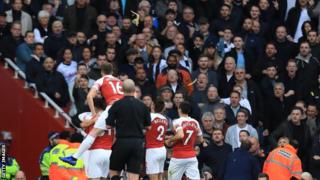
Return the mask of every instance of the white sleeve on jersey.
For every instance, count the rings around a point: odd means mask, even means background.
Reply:
[[[92,87],[93,88],[97,89],[95,90],[100,90],[100,86],[101,87],[103,83],[104,77],[101,78],[95,81]]]
[[[172,125],[173,123],[173,130],[176,132],[181,129],[182,129],[181,122],[181,118],[180,118],[173,120]]]

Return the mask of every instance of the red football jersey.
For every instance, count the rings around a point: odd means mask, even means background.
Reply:
[[[93,86],[93,88],[95,88],[100,91],[102,95],[105,99],[106,104],[109,105],[122,98],[124,95],[122,88],[122,81],[119,79],[111,75],[106,75],[96,81]]]
[[[184,138],[176,142],[176,143],[173,147],[173,152],[172,157],[177,158],[191,158],[196,156],[196,153],[194,149],[195,144],[197,137],[202,135],[202,132],[200,128],[199,124],[196,120],[189,117],[182,117],[173,121],[173,126],[175,130],[176,131],[180,129],[182,129],[184,133]]]
[[[168,120],[162,115],[158,113],[151,113],[151,129],[146,131],[146,148],[156,148],[163,147],[165,138],[164,137],[168,127]]]
[[[89,150],[98,149],[104,149],[111,150],[111,148],[113,144],[114,138],[115,136],[114,129],[107,129],[102,136],[99,136],[97,137],[92,145]],[[93,129],[94,125],[93,123],[92,125],[88,127],[85,131],[87,134]],[[92,117],[92,119],[98,119],[98,118],[100,114],[95,115],[97,116]]]

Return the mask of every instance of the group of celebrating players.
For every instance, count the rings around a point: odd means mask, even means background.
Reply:
[[[146,173],[151,180],[162,180],[166,175],[169,180],[178,180],[182,178],[184,174],[190,179],[200,179],[200,175],[198,167],[198,163],[194,147],[197,141],[203,146],[207,146],[202,134],[198,121],[189,117],[191,106],[188,102],[181,103],[178,109],[179,116],[180,118],[173,120],[171,128],[170,123],[166,117],[161,114],[166,109],[163,100],[157,100],[154,105],[150,113],[151,119],[150,125],[145,130],[145,163],[140,162],[145,165]],[[82,122],[82,127],[86,127],[87,134],[76,153],[69,157],[59,158],[63,161],[70,164],[76,164],[78,158],[82,156],[85,151],[90,150],[87,171],[87,175],[90,179],[110,177],[113,180],[120,179],[120,176],[116,175],[111,167],[109,172],[110,158],[112,151],[112,146],[115,140],[116,134],[115,128],[106,124],[106,119],[108,116],[108,111],[114,103],[125,95],[122,88],[125,84],[133,80],[124,80],[123,82],[119,79],[111,75],[113,69],[111,64],[107,63],[101,68],[102,77],[95,82],[88,95],[87,100],[91,113],[86,113],[78,116]],[[167,174],[164,174],[164,167],[167,155],[166,147],[172,147],[172,153]],[[105,109],[101,100],[95,97],[100,93],[103,97],[107,106]],[[128,174],[136,172],[130,172],[130,168],[128,162],[124,162],[123,170],[127,169]],[[172,133],[167,133],[170,128]]]

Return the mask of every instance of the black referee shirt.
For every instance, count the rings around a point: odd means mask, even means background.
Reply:
[[[108,116],[106,120],[106,125],[112,126],[116,128],[116,138],[144,138],[143,129],[151,124],[151,118],[150,113],[148,109],[143,102],[137,99],[132,96],[126,96],[118,101],[114,103],[108,112]]]

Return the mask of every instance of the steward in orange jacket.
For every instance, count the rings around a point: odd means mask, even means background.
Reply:
[[[263,171],[264,173],[268,174],[270,180],[288,180],[292,177],[299,179],[301,178],[302,168],[301,161],[297,155],[297,150],[292,146],[288,144],[282,147],[279,147],[270,152],[264,164]]]

